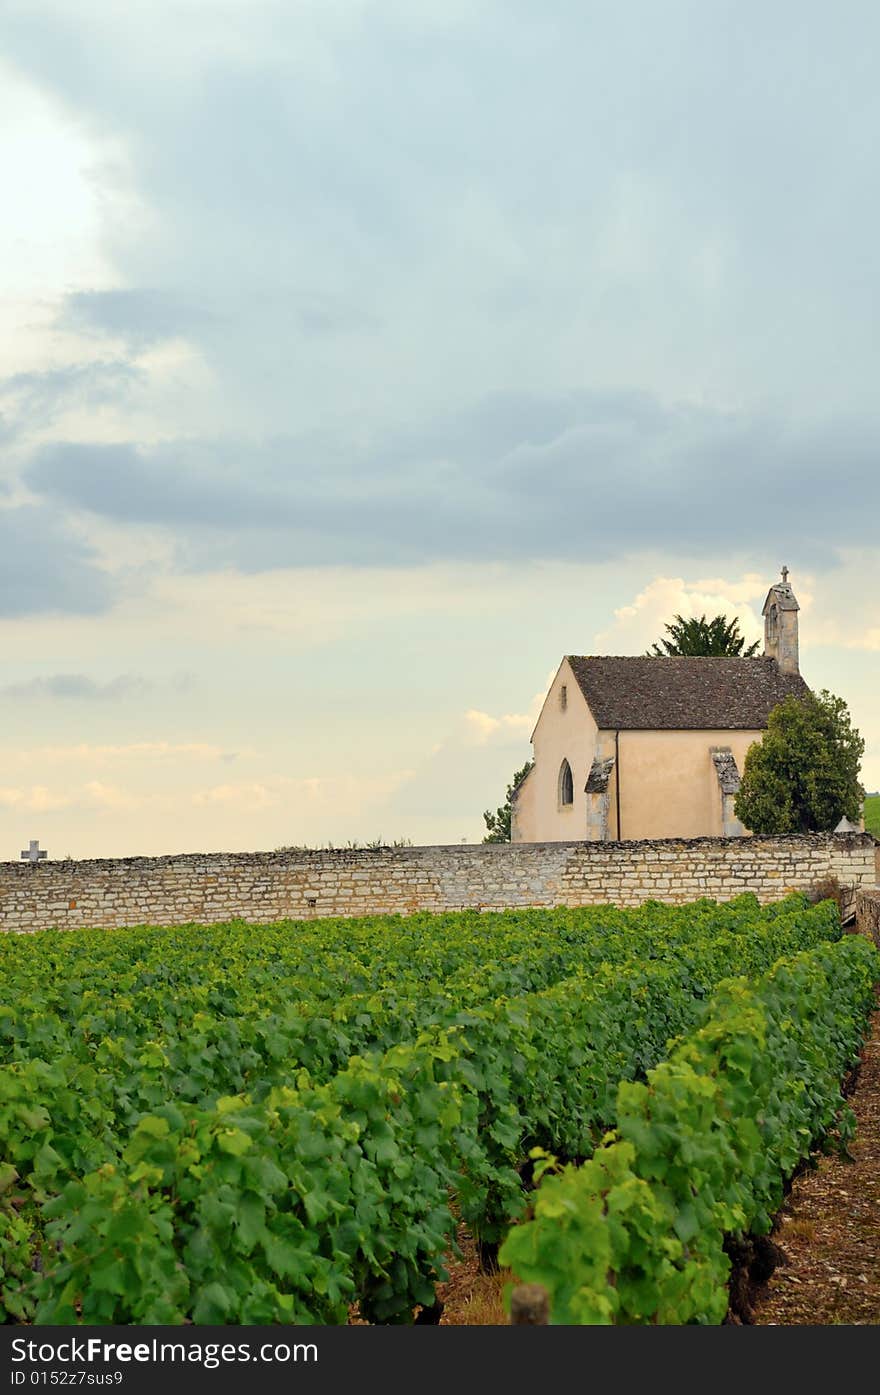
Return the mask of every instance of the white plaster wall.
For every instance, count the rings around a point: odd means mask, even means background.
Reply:
[[[530,842],[577,840],[587,838],[587,802],[584,788],[598,745],[598,729],[567,660],[564,658],[550,688],[532,737],[535,764],[516,801],[512,830],[513,841]],[[558,798],[558,779],[563,759],[567,759],[572,769],[574,800],[571,806],[560,808]],[[564,711],[561,704],[561,688],[566,687],[567,703]]]
[[[722,836],[721,792],[710,752],[713,747],[730,747],[741,775],[747,749],[764,734],[760,731],[697,730],[693,731],[623,731],[618,735],[621,800],[621,835],[624,840],[652,838]],[[613,807],[610,823],[615,820]]]

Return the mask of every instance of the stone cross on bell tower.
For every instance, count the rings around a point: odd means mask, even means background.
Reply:
[[[763,611],[765,625],[764,640],[764,657],[775,659],[781,672],[789,674],[799,674],[798,603],[788,580],[789,568],[782,566],[782,580],[771,587],[764,604]]]

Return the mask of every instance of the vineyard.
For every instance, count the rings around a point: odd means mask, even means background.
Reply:
[[[746,895],[726,904],[440,914],[278,924],[41,933],[0,937],[0,1303],[7,1323],[285,1323],[406,1322],[431,1309],[461,1222],[478,1238],[486,1263],[496,1256],[549,1289],[556,1322],[719,1322],[726,1308],[727,1236],[767,1230],[792,1169],[824,1136],[848,1132],[840,1081],[857,1055],[880,970],[880,957],[867,941],[841,934],[836,906],[794,896],[766,908]]]

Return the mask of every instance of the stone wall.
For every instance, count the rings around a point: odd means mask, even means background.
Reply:
[[[210,923],[238,917],[255,923],[288,918],[425,910],[597,904],[637,905],[649,898],[676,903],[706,896],[723,900],[751,890],[763,901],[778,899],[790,889],[807,889],[825,877],[864,887],[874,886],[874,842],[869,834],[801,836],[672,840],[611,843],[586,842],[187,855],[145,858],[0,864],[0,930],[28,931],[40,928],[153,924]]]
[[[858,931],[871,937],[880,949],[880,889],[872,891],[863,889],[857,893],[855,902],[856,924]]]

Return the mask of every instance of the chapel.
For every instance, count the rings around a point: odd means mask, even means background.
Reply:
[[[532,734],[534,765],[513,794],[511,836],[514,842],[659,839],[672,837],[739,836],[748,832],[736,818],[733,807],[748,746],[761,739],[773,707],[790,695],[804,696],[809,690],[799,671],[798,604],[784,567],[781,580],[770,587],[764,606],[764,654],[760,657],[567,656],[562,659]]]

